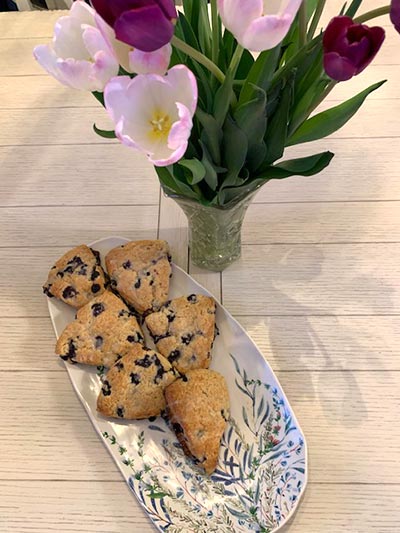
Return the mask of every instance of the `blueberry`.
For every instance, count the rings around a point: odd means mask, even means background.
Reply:
[[[96,303],[91,306],[93,316],[96,317],[106,310],[103,304],[101,303]]]
[[[115,365],[115,366],[118,370],[119,372],[123,370],[124,368],[124,364],[121,362],[117,362]]]
[[[197,301],[197,296],[194,294],[192,294],[187,297],[187,300],[192,303],[196,303]]]
[[[163,376],[166,372],[166,371],[160,363],[157,369],[157,371],[156,375],[154,379],[154,383],[157,384],[158,384],[160,380],[161,380]],[[159,363],[159,360],[158,361]]]
[[[120,407],[117,407],[116,413],[118,417],[123,418],[124,416],[124,407],[118,406]]]
[[[184,432],[182,426],[178,423],[174,423],[173,422],[172,427],[174,431],[177,435],[185,433]]]
[[[171,363],[178,360],[180,358],[181,354],[180,350],[174,350],[172,351],[171,351],[168,357],[168,361]]]
[[[61,358],[65,361],[70,360],[70,362],[74,362],[73,360],[76,355],[76,347],[73,339],[69,339],[68,346],[68,350],[67,354],[61,356]]]
[[[193,339],[194,335],[190,333],[188,333],[188,334],[181,337],[181,342],[186,345],[188,345],[191,341]]]
[[[149,283],[150,287],[151,286],[154,284],[154,280],[151,280]]]
[[[87,266],[86,264],[81,267],[81,269],[76,273],[79,275],[81,275],[86,276],[87,274]]]
[[[90,279],[92,280],[90,281],[93,281],[100,276],[100,274],[96,268],[97,267],[93,267]]]
[[[72,298],[76,296],[77,292],[75,288],[71,286],[67,286],[64,290],[62,294],[63,298],[68,299],[68,298]]]
[[[47,286],[44,286],[43,289],[43,293],[49,297],[50,298],[54,297],[53,296],[53,295],[50,291],[50,289],[52,285],[51,284]]]
[[[125,262],[122,265],[124,269],[130,269],[132,265],[131,266],[131,261],[129,260]]]
[[[130,335],[127,337],[127,341],[131,343],[136,343],[140,342],[144,340],[142,335],[138,332],[137,331],[134,335]]]
[[[100,291],[101,287],[99,284],[93,284],[91,288],[92,293],[96,293]]]
[[[103,337],[101,336],[96,336],[95,339],[95,347],[96,349],[100,349],[103,344]]]
[[[134,287],[137,289],[139,289],[141,285],[141,280],[140,278],[135,282]]]
[[[106,379],[103,383],[103,385],[101,391],[104,396],[108,396],[111,395],[111,385]]]
[[[122,357],[122,355],[118,354],[116,356],[116,362],[120,360]]]
[[[181,378],[183,382],[188,382],[188,378],[184,375],[182,375]]]
[[[99,266],[101,263],[100,257],[100,253],[98,251],[91,248],[90,248],[92,252],[95,257],[96,261],[96,262]]]
[[[137,385],[139,384],[141,380],[140,379],[140,375],[137,373],[131,373],[130,375],[131,383],[135,385]]]
[[[113,277],[110,282],[110,286],[113,288],[116,288],[117,286],[117,282]]]
[[[151,261],[151,264],[155,265],[156,264],[158,260],[154,259]]]
[[[136,360],[135,363],[136,366],[138,366],[146,368],[150,367],[154,362],[154,356],[149,356],[147,353],[144,358]]]
[[[57,275],[57,277],[63,278],[64,276],[64,272],[62,271],[58,271],[56,275]]]
[[[172,257],[169,253],[167,256],[168,261],[171,262],[172,261]]]
[[[175,314],[172,312],[170,312],[167,316],[168,321],[169,323],[173,322],[175,318]]]
[[[155,421],[157,417],[156,416],[152,416],[148,418],[149,423],[150,422],[154,422]]]
[[[144,274],[146,274],[146,276],[150,276],[152,274],[148,271]]]
[[[78,256],[74,256],[72,259],[67,262],[67,265],[72,265],[74,269],[78,267],[79,266],[84,264],[82,259]]]
[[[69,266],[68,266],[64,269],[64,273],[73,273],[73,266],[71,265]]]

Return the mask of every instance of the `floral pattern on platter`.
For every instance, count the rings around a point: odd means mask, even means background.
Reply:
[[[296,505],[306,483],[306,451],[304,439],[277,387],[249,378],[245,370],[240,367],[235,357],[231,354],[231,361],[234,366],[236,391],[242,404],[241,420],[230,417],[222,442],[217,470],[209,477],[204,475],[190,458],[186,457],[165,420],[161,419],[144,424],[128,448],[107,430],[102,433],[113,453],[119,455],[124,473],[129,480],[129,485],[159,530],[171,533],[208,532],[225,533],[250,531],[268,533],[276,531]]]

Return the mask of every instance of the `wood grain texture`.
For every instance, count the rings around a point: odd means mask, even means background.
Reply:
[[[397,483],[400,473],[400,429],[393,423],[400,407],[400,372],[373,371],[372,377],[368,373],[344,371],[315,372],[277,372],[278,377],[302,427],[308,442],[310,462],[310,478],[312,482],[359,483],[373,480],[374,483]],[[1,425],[8,430],[0,435],[0,479],[87,480],[93,479],[116,480],[120,475],[115,464],[102,445],[73,390],[66,373],[45,372],[2,372],[3,383],[0,393],[0,401],[3,406],[6,400],[12,408],[0,414]],[[370,446],[379,438],[385,437],[385,452],[372,456]],[[15,464],[23,464],[25,468],[16,468]],[[59,361],[54,361],[53,368],[57,367]]]
[[[17,157],[15,147],[0,147],[1,176],[0,183],[0,206],[63,205],[119,205],[158,204],[159,192],[159,183],[154,169],[143,155],[118,143],[110,144],[85,146],[74,145],[70,146],[48,146],[44,149],[33,146],[18,146]]]
[[[400,370],[400,361],[398,355],[400,351],[400,316],[374,316],[360,317],[338,316],[276,317],[258,316],[235,316],[259,347],[274,371],[309,371],[320,370],[328,372],[334,370],[370,371]],[[54,354],[55,339],[49,317],[41,318],[0,318],[0,339],[2,339],[2,356],[0,360],[0,370],[9,372],[22,370],[39,372],[50,369],[55,372],[64,372],[63,365],[54,363],[59,360]],[[212,293],[219,299],[218,284]]]
[[[0,483],[0,491],[4,494],[0,524],[3,533],[29,533],[46,530],[73,533],[84,531],[91,533],[124,533],[130,531],[141,533],[153,533],[155,529],[134,499],[126,485],[121,482],[104,483],[98,482],[82,482],[78,483],[53,481],[45,482],[30,481],[26,482],[6,481]],[[380,493],[375,486],[349,486],[337,484],[329,485],[318,485],[310,483],[299,510],[289,525],[282,529],[282,533],[364,533],[394,533],[393,526],[397,518],[396,510],[400,504],[400,486],[391,486],[386,496]]]
[[[238,315],[237,319],[256,343],[273,369],[279,371],[298,371],[307,372],[318,370],[329,372],[333,370],[354,371],[400,370],[400,316],[368,316],[364,317],[344,316],[306,316],[302,317],[278,316],[273,317],[263,316],[246,316]]]
[[[225,270],[223,277],[223,303],[234,314],[262,315],[315,315],[356,314],[365,315],[398,313],[400,301],[399,277],[400,273],[400,250],[397,244],[345,244],[319,245],[243,246],[242,259]]]
[[[322,203],[303,203],[275,204],[269,205],[255,203],[249,207],[243,229],[243,243],[248,244],[289,243],[382,242],[400,242],[400,202],[366,204],[362,202],[356,203]]]
[[[24,207],[21,214],[21,208],[0,209],[0,241],[3,246],[62,246],[71,247],[83,243],[89,243],[105,236],[119,236],[134,240],[142,238],[154,238],[158,220],[158,205],[137,205],[135,206],[103,206],[99,207],[89,206],[81,207],[65,206],[34,208]],[[57,231],[49,235],[50,226],[56,227]]]
[[[245,220],[243,258],[221,275],[199,270],[190,263],[185,216],[173,201],[159,197],[158,180],[146,158],[114,142],[102,140],[91,131],[92,123],[108,128],[106,115],[89,94],[64,88],[45,74],[32,57],[33,45],[50,41],[55,20],[66,12],[0,13],[0,311],[1,373],[0,404],[0,531],[7,533],[59,532],[140,533],[156,531],[133,497],[88,419],[71,386],[63,365],[54,354],[54,338],[41,288],[49,267],[72,244],[116,233],[132,238],[159,237],[169,239],[175,261],[202,283],[233,312],[255,340],[277,374],[308,439],[311,482],[298,512],[283,533],[396,533],[400,519],[400,435],[396,422],[400,406],[399,215],[400,188],[398,36],[385,16],[370,24],[384,24],[388,36],[381,52],[365,72],[346,83],[338,84],[323,106],[331,107],[382,78],[390,81],[372,95],[351,122],[331,138],[288,149],[284,158],[299,157],[329,149],[337,154],[330,166],[318,176],[271,181],[259,192]],[[344,0],[328,0],[323,25],[340,9]],[[376,0],[364,0],[361,12],[377,7]]]

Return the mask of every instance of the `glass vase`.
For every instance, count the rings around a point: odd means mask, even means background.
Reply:
[[[254,195],[252,194],[233,204],[226,206],[206,206],[192,200],[176,196],[171,196],[178,204],[184,212],[188,220],[190,256],[192,261],[196,266],[213,271],[222,271],[241,256],[241,230],[246,211]]]

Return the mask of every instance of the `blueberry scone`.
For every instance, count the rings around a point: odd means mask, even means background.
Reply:
[[[169,362],[181,372],[185,373],[189,370],[200,368],[208,368],[211,360],[211,351],[215,334],[215,315],[216,307],[214,299],[208,296],[192,294],[169,301],[160,311],[147,316],[145,322],[153,339],[158,351],[167,358]]]
[[[160,415],[165,408],[164,389],[176,379],[175,371],[165,358],[156,352],[139,345],[135,345],[129,354],[120,359],[106,374],[97,402],[97,410],[105,416],[128,419],[141,419]]]
[[[203,369],[191,370],[184,376],[179,378],[165,389],[165,395],[167,406],[167,413],[173,428],[186,454],[192,456],[199,465],[204,468],[206,474],[211,474],[215,469],[217,464],[221,438],[224,432],[229,414],[229,396],[224,376],[212,370]]]
[[[100,263],[100,256],[98,252],[85,245],[81,245],[69,251],[60,258],[50,270],[47,281],[43,287],[44,293],[49,297],[55,297],[76,308],[82,307],[95,297],[103,293],[105,289],[105,275]]]
[[[109,367],[132,350],[133,345],[143,341],[143,335],[135,316],[129,310],[122,300],[110,291],[106,291],[101,295],[95,298],[78,311],[76,319],[65,328],[58,340],[56,346],[56,352],[62,359],[70,362]]]
[[[111,278],[111,286],[141,315],[159,309],[168,299],[169,282],[171,273],[171,259],[167,242],[162,240],[145,240],[131,242],[113,249],[107,254],[105,260],[107,270]]]

